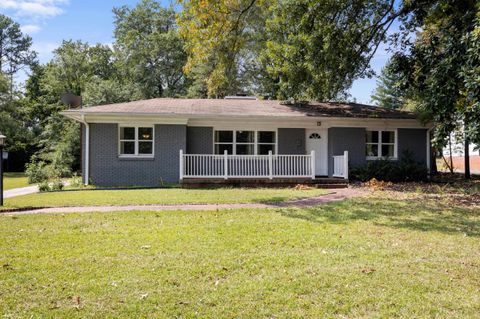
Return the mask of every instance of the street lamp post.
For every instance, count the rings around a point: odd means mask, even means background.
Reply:
[[[3,151],[5,143],[6,138],[7,137],[0,133],[0,206],[3,206]]]

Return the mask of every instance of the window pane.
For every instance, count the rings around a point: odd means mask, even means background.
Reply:
[[[369,143],[378,143],[379,139],[378,138],[379,132],[377,131],[367,131],[366,134],[366,142]]]
[[[258,134],[258,143],[275,143],[275,132],[267,131],[259,131]]]
[[[121,148],[120,153],[123,154],[135,154],[135,142],[121,142]]]
[[[258,144],[258,154],[261,155],[268,155],[269,151],[272,151],[272,154],[275,154],[275,145],[271,144]]]
[[[153,129],[150,127],[141,127],[138,129],[139,139],[140,140],[153,140]]]
[[[377,157],[378,155],[378,145],[374,144],[367,144],[366,147],[366,156]]]
[[[123,140],[134,140],[135,138],[135,128],[133,127],[122,127],[120,130],[120,139]]]
[[[254,143],[254,132],[252,131],[237,131],[236,134],[236,142],[239,143]]]
[[[224,154],[224,151],[227,150],[228,154],[233,154],[233,145],[231,144],[216,144],[215,147],[215,154]]]
[[[383,131],[382,134],[382,143],[394,143],[395,141],[395,137],[394,132],[390,131]]]
[[[392,145],[382,145],[382,156],[385,157],[394,157],[394,146]]]
[[[239,155],[253,155],[254,153],[254,145],[250,144],[237,144],[236,147],[236,154]]]
[[[215,142],[221,142],[232,143],[233,141],[233,131],[215,131]]]
[[[149,155],[153,154],[153,143],[151,142],[139,142],[139,154],[143,154],[143,155],[147,154]]]

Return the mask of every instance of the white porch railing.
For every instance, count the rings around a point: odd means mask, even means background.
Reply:
[[[333,177],[340,177],[346,179],[348,179],[348,169],[349,171],[348,164],[348,151],[344,151],[344,155],[334,156],[333,157]]]
[[[283,178],[315,178],[315,152],[313,151],[308,155],[273,155],[270,151],[268,155],[228,155],[226,151],[223,155],[197,154],[185,154],[180,149],[180,181],[184,178],[267,178],[271,179],[280,177]]]

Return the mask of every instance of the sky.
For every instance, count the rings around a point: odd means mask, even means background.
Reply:
[[[0,13],[7,15],[20,24],[23,32],[29,34],[33,39],[33,49],[38,52],[40,62],[47,63],[52,57],[52,51],[61,44],[62,40],[81,40],[93,44],[97,43],[108,44],[113,43],[113,17],[112,8],[124,5],[134,6],[139,0],[0,0]],[[376,86],[376,78],[370,79],[359,79],[355,81],[350,91],[351,97],[360,103],[371,103],[370,97]],[[372,68],[378,73],[388,60],[389,55],[382,46],[371,61]],[[169,5],[172,0],[161,0],[162,4]],[[20,74],[18,81],[23,81],[27,77]]]

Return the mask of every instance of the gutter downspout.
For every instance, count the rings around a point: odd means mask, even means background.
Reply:
[[[85,125],[86,130],[85,135],[85,157],[84,176],[84,185],[89,185],[89,125],[90,124],[85,121],[85,115],[82,115],[82,119],[79,122]]]

